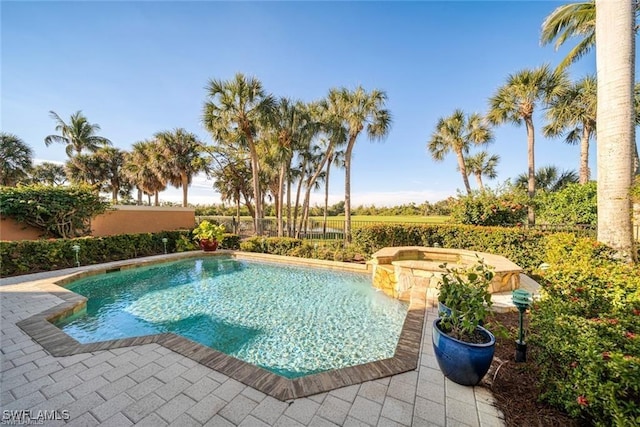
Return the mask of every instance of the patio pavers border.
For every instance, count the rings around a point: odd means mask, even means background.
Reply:
[[[426,305],[426,285],[413,287],[409,307],[398,342],[394,356],[391,358],[324,372],[290,380],[278,375],[175,334],[168,333],[82,344],[69,336],[51,323],[80,311],[86,306],[86,298],[66,289],[65,285],[82,277],[191,257],[229,255],[235,258],[294,263],[314,267],[321,267],[366,272],[366,267],[359,265],[343,265],[339,263],[261,254],[242,253],[234,251],[221,251],[216,253],[204,254],[200,252],[186,253],[182,256],[147,261],[137,260],[108,269],[96,269],[77,273],[60,279],[52,278],[50,282],[39,284],[37,288],[63,299],[63,303],[18,322],[18,326],[54,356],[64,356],[125,347],[156,343],[282,401],[303,397],[343,387],[414,370],[418,367]]]

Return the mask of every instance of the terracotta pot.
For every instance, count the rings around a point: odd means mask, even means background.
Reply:
[[[218,246],[218,240],[201,239],[199,243],[200,247],[203,251],[216,251],[216,250]]]

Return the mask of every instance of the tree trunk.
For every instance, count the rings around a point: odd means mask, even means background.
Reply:
[[[112,186],[112,200],[113,204],[117,204],[118,200],[118,188],[114,186]]]
[[[633,162],[632,157],[635,140],[634,111],[634,77],[635,39],[634,35],[635,17],[635,2],[631,0],[596,0],[596,61],[598,90],[597,95],[597,168],[598,240],[614,248],[622,258],[630,262],[635,260],[631,215],[631,201],[629,192],[632,182]]]
[[[298,237],[300,229],[297,229],[297,225],[298,211],[300,199],[301,190],[304,180],[304,172],[306,168],[306,160],[304,160],[301,169],[303,172],[299,178],[298,187],[296,193],[296,198],[295,205],[293,211],[293,217],[292,222],[293,228],[292,233],[293,231],[293,236]]]
[[[461,149],[457,149],[455,150],[456,154],[458,163],[458,167],[462,175],[464,185],[468,195],[472,194],[471,193],[471,189],[466,169],[466,165],[465,165],[463,153]]]
[[[327,161],[332,155],[333,147],[329,147],[326,154],[308,181],[307,186],[305,192],[305,196],[303,204],[303,210],[301,224],[301,230],[304,224],[304,230],[306,233],[307,230],[309,214],[310,194],[313,187],[318,178],[322,172]]]
[[[292,227],[291,229],[292,221],[291,196],[292,182],[290,172],[287,177],[287,193],[286,191],[287,197],[287,226],[286,224],[287,232],[287,237],[291,237],[292,235]]]
[[[236,223],[234,227],[234,234],[239,234],[240,220],[240,195],[238,192],[236,195]]]
[[[258,156],[255,145],[251,138],[246,134],[250,151],[253,187],[255,206],[254,225],[255,235],[262,235],[262,198],[260,188],[259,166],[258,161]]]
[[[143,203],[142,201],[143,193],[140,187],[138,187],[137,190],[137,205],[142,205]]]
[[[484,188],[482,180],[482,173],[474,173],[478,187],[482,192],[484,189]]]
[[[182,190],[183,194],[183,198],[182,207],[187,207],[187,203],[188,185],[189,185],[188,181],[188,177],[186,173],[181,173]]]
[[[324,212],[323,223],[323,235],[327,235],[326,234],[328,215],[328,208],[329,186],[329,175],[333,160],[333,154],[328,160],[326,167],[325,184]]]
[[[156,190],[154,193],[154,199],[155,197],[154,204],[155,206],[159,206],[159,192]]]
[[[535,212],[533,202],[535,195],[535,166],[534,143],[535,145],[534,127],[532,117],[526,117],[525,120],[527,132],[528,152],[528,194],[529,198],[528,215],[528,226],[535,226]]]
[[[579,183],[584,185],[584,184],[588,183],[590,176],[588,161],[589,142],[591,131],[587,126],[584,126],[581,138],[580,149],[580,155],[579,178]]]
[[[285,166],[284,161],[280,168],[278,179],[277,211],[276,214],[278,227],[277,232],[278,237],[282,237],[284,232],[283,225],[283,213],[284,193],[285,185],[284,181],[285,175]]]
[[[350,195],[351,185],[350,179],[351,171],[351,163],[352,151],[358,134],[354,135],[350,135],[348,144],[345,153],[344,165],[345,167],[345,212],[344,235],[344,241],[345,245],[351,242],[351,193]]]

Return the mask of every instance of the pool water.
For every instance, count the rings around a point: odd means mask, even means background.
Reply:
[[[61,321],[58,326],[69,335],[83,343],[169,332],[177,334],[288,378],[292,378],[393,357],[408,308],[407,304],[391,298],[375,290],[368,275],[260,262],[251,262],[219,257],[208,257],[204,259],[191,259],[84,278],[69,285],[69,289],[88,298],[86,311]]]

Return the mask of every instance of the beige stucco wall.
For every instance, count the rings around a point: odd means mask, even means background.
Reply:
[[[93,219],[91,225],[92,235],[97,237],[121,234],[129,234],[166,231],[182,229],[189,229],[195,227],[195,208],[169,207],[128,206],[114,206],[112,210],[106,212]],[[42,234],[40,230],[15,221],[10,218],[0,218],[0,239],[9,241],[20,240],[31,240],[38,239]]]
[[[10,241],[25,240],[36,240],[41,236],[42,232],[41,230],[26,224],[17,221],[11,218],[0,217],[0,240]]]
[[[153,232],[168,231],[172,230],[193,228],[195,225],[195,209],[191,208],[173,207],[126,206],[114,206],[115,210],[109,211],[94,218],[91,225],[92,235],[96,237],[121,234]]]

